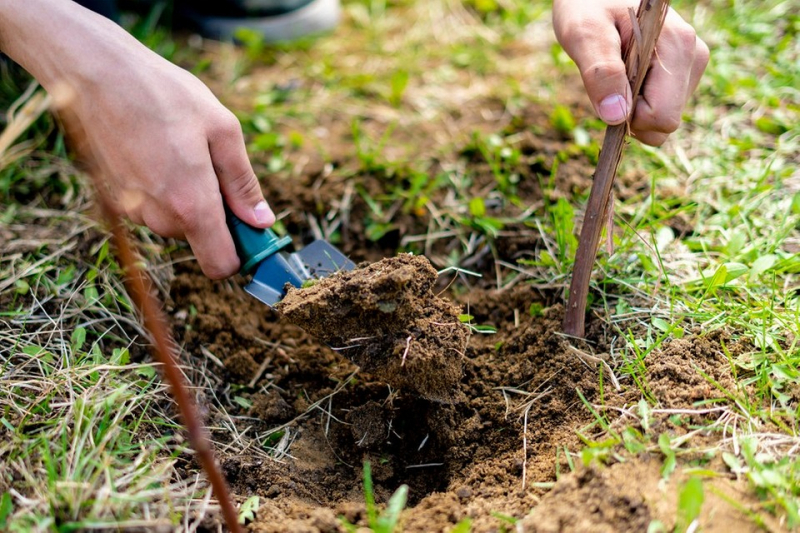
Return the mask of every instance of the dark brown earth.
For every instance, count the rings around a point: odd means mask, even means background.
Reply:
[[[401,483],[410,486],[409,509],[403,517],[404,531],[448,531],[466,517],[472,519],[473,531],[498,531],[509,524],[499,515],[522,519],[533,510],[534,515],[521,523],[524,531],[644,531],[640,526],[658,518],[669,528],[675,520],[679,477],[662,488],[660,469],[662,457],[653,441],[649,452],[628,458],[623,450],[603,461],[610,466],[582,469],[578,456],[571,459],[579,471],[572,475],[564,452],[583,448],[579,434],[589,438],[602,434],[577,391],[592,405],[607,405],[606,418],[613,425],[619,408],[634,412],[641,393],[629,377],[619,373],[620,391],[615,390],[605,369],[603,398],[599,387],[600,364],[619,365],[610,354],[612,337],[603,322],[591,320],[587,342],[576,346],[559,334],[563,308],[552,304],[535,317],[527,313],[532,302],[546,304],[525,285],[506,290],[477,289],[455,298],[456,302],[469,307],[477,323],[497,326],[496,335],[471,335],[463,360],[463,372],[451,403],[426,400],[409,387],[391,388],[379,375],[362,372],[353,377],[354,366],[340,353],[335,352],[229,284],[208,282],[192,265],[185,265],[172,286],[175,310],[194,304],[197,313],[177,329],[188,353],[197,353],[201,345],[225,362],[226,380],[254,403],[250,409],[241,411],[255,435],[282,425],[294,441],[281,461],[250,454],[224,457],[223,468],[235,494],[242,499],[257,494],[264,499],[252,531],[344,531],[335,517],[343,516],[353,523],[367,524],[361,485],[362,463],[368,459],[372,464],[378,502],[384,502]],[[743,350],[720,332],[672,340],[648,356],[648,388],[659,405],[686,409],[721,396],[719,391],[697,377],[696,366],[722,383],[731,379],[721,344]],[[687,415],[682,422],[654,414],[649,432],[683,435],[699,420]],[[727,493],[733,490],[738,502],[750,502],[741,485],[724,476],[713,482]],[[746,517],[721,500],[705,508],[747,525]],[[703,522],[707,531],[745,531],[715,527],[724,521]],[[254,388],[252,368],[265,367]],[[561,479],[550,492],[537,484],[556,482],[560,472]]]
[[[647,428],[639,427],[646,451],[632,457],[619,444],[587,470],[576,453],[588,442],[607,438],[589,405],[613,428],[630,425],[642,393],[633,376],[643,383],[652,403],[662,408],[689,409],[722,396],[697,370],[726,385],[733,382],[723,348],[748,351],[722,332],[698,332],[683,339],[670,339],[647,356],[643,377],[619,356],[620,332],[599,311],[587,319],[587,342],[574,343],[560,334],[564,285],[514,283],[497,290],[498,261],[513,264],[545,246],[538,229],[510,223],[493,240],[464,255],[463,261],[484,278],[435,279],[434,269],[447,267],[448,257],[461,246],[455,238],[404,242],[408,235],[426,235],[433,222],[429,210],[398,207],[384,236],[368,238],[369,206],[355,188],[375,197],[410,188],[409,173],[362,169],[353,151],[349,125],[323,115],[318,121],[328,132],[325,158],[310,148],[292,156],[307,161],[300,173],[272,176],[263,187],[297,245],[313,240],[316,228],[333,213],[339,224],[336,243],[353,261],[374,263],[329,285],[325,281],[288,295],[282,311],[302,329],[246,295],[236,282],[210,282],[193,263],[178,263],[169,303],[177,338],[195,366],[205,365],[221,377],[216,395],[260,451],[234,455],[222,453],[223,471],[239,501],[258,494],[263,500],[251,532],[344,532],[340,518],[367,526],[361,477],[364,461],[371,461],[377,502],[384,503],[401,484],[409,485],[409,505],[401,520],[405,532],[447,532],[467,517],[476,532],[512,530],[511,520],[527,531],[645,531],[653,519],[673,529],[681,473],[662,483],[657,434],[687,435],[695,422],[712,420],[714,413],[673,416],[654,414]],[[585,195],[591,183],[592,161],[550,128],[547,111],[531,105],[503,127],[502,135],[513,135],[521,155],[513,170],[521,177],[513,192],[518,201],[487,203],[487,215],[511,217],[549,201]],[[471,170],[470,196],[477,197],[496,186],[490,166],[466,140],[451,158]],[[703,531],[739,531],[719,515],[747,525],[746,515],[720,500],[703,508]],[[743,505],[756,505],[722,467],[713,485]],[[646,176],[623,176],[617,197],[644,196],[648,190]],[[455,318],[460,309],[474,317],[473,323],[496,327],[494,335],[472,334],[464,348],[466,333]],[[401,144],[424,133],[397,129],[391,141]],[[364,337],[376,337],[358,353],[346,348]],[[426,173],[436,176],[448,161],[433,160]],[[578,118],[590,112],[586,103],[573,107]],[[251,403],[249,409],[230,400],[235,395]],[[226,421],[211,420],[210,427],[225,427]],[[395,263],[397,269],[383,272],[382,265]],[[398,256],[398,251],[414,251],[418,256]],[[216,440],[230,439],[229,433],[220,431]],[[430,202],[444,201],[435,190]],[[423,253],[434,266],[421,264]],[[701,456],[695,462],[712,469]],[[256,160],[257,174],[266,173]]]
[[[411,391],[428,400],[453,401],[455,388],[462,375],[462,360],[469,336],[469,328],[459,321],[460,308],[434,295],[433,290],[438,274],[425,257],[403,254],[350,271],[343,271],[317,281],[309,287],[300,289],[292,288],[275,309],[290,322],[300,327],[380,380],[397,389]]]

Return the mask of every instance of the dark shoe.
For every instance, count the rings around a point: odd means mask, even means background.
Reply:
[[[288,41],[332,30],[338,23],[341,11],[340,0],[230,0],[223,2],[176,2],[176,17],[188,20],[203,37],[222,40],[236,40],[237,31],[243,29],[254,32],[262,37],[265,42],[273,42]]]

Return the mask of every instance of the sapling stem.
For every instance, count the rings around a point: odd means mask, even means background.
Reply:
[[[563,326],[564,334],[580,338],[585,337],[585,316],[590,280],[597,253],[604,222],[613,212],[612,189],[629,129],[629,124],[625,124],[607,127],[587,206],[575,261]],[[634,15],[632,7],[629,11],[633,28],[633,35],[624,53],[624,59],[633,96],[631,109],[635,109],[637,101],[650,65],[652,57],[669,5],[669,0],[641,0],[638,10]],[[606,238],[613,239],[610,230]]]

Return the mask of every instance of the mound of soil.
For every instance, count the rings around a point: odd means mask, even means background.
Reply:
[[[453,401],[456,386],[462,375],[462,360],[469,336],[469,329],[458,320],[459,307],[432,293],[438,274],[425,257],[403,254],[350,271],[343,271],[317,281],[314,285],[303,289],[291,288],[276,308],[286,318],[352,361],[364,370],[397,389],[410,390],[427,399],[441,401]]]

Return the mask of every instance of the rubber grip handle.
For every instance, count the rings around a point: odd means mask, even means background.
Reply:
[[[237,253],[242,264],[241,273],[246,274],[250,272],[261,262],[291,243],[291,238],[288,236],[280,238],[270,229],[255,228],[242,221],[226,206],[225,208],[227,225],[233,239]]]

